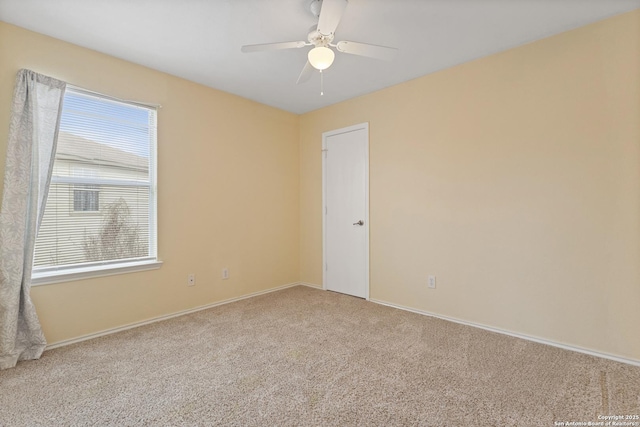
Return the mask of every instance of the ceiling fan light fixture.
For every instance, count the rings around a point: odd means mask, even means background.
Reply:
[[[321,71],[329,68],[332,64],[335,58],[335,53],[330,48],[319,46],[320,47],[315,47],[309,51],[308,56],[309,63],[315,68]]]

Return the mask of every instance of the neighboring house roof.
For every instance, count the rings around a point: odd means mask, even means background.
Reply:
[[[109,145],[90,140],[65,131],[60,131],[58,136],[56,156],[56,159],[103,165],[108,166],[145,171],[149,170],[149,159],[145,157],[121,150]]]

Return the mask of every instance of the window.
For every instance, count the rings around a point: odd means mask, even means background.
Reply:
[[[157,268],[156,245],[156,185],[155,181],[156,149],[156,110],[151,108],[68,87],[64,99],[50,189],[35,246],[33,284],[46,283],[122,271]]]
[[[73,212],[95,212],[100,210],[99,199],[99,186],[93,185],[75,185],[73,191]]]

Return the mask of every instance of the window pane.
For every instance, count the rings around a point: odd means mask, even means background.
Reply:
[[[145,108],[111,100],[68,89],[64,101],[51,184],[42,222],[36,241],[34,269],[72,268],[79,263],[155,258],[155,195],[152,168],[155,163],[155,111]]]

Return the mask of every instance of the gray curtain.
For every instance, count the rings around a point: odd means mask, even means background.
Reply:
[[[38,359],[47,345],[30,296],[30,288],[35,238],[42,217],[51,176],[63,97],[66,86],[64,82],[26,70],[20,70],[17,76],[11,113],[0,219],[0,370],[14,367],[18,360]]]

